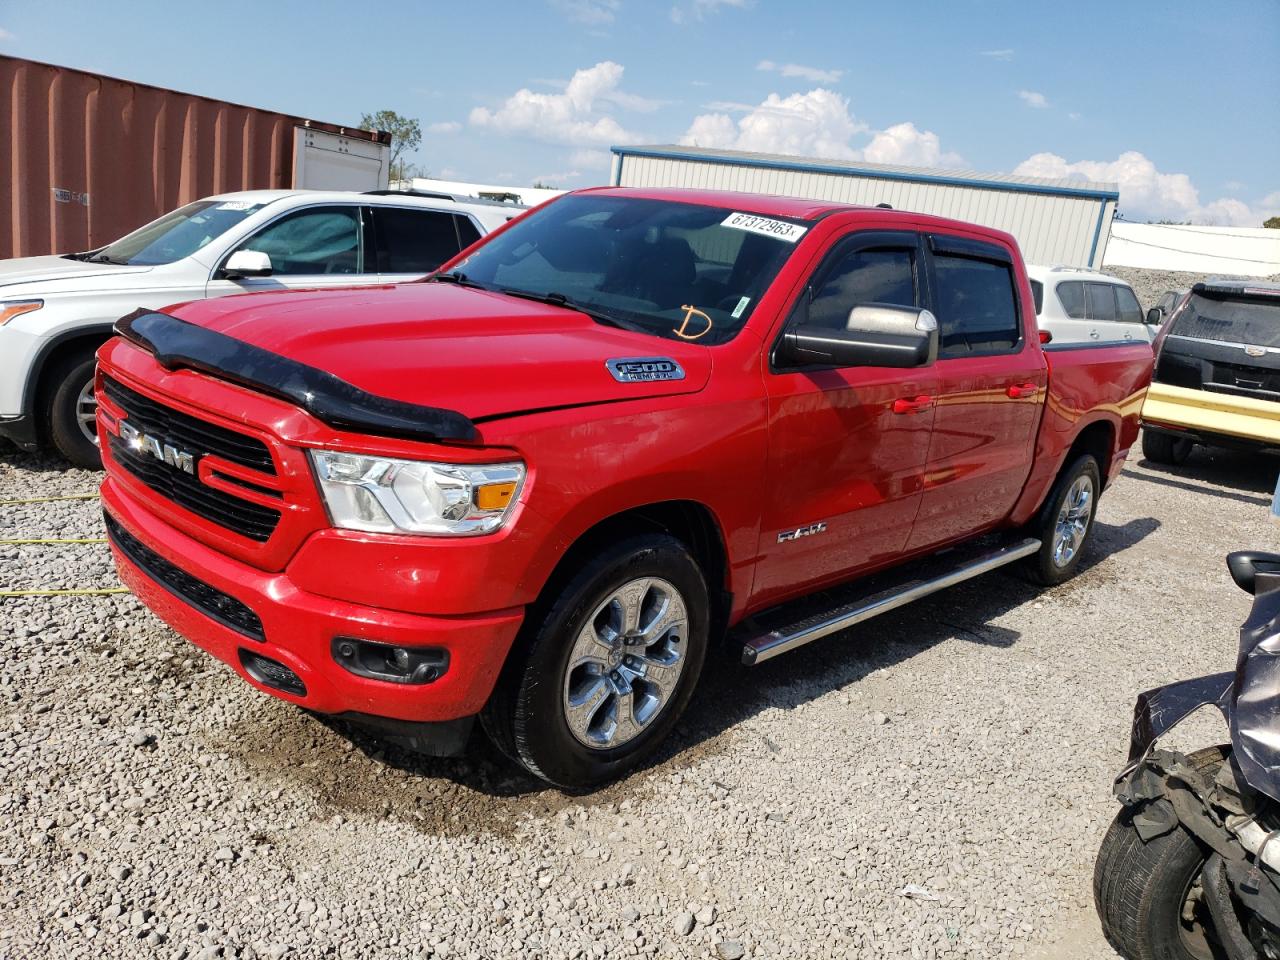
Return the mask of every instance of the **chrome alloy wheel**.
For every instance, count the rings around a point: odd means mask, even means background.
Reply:
[[[580,743],[594,750],[614,749],[631,741],[645,730],[673,698],[686,662],[688,616],[684,599],[670,582],[656,578],[640,578],[626,583],[610,594],[597,608],[575,639],[566,673],[563,702],[568,729]]]
[[[1084,540],[1091,520],[1094,495],[1094,485],[1090,476],[1082,475],[1075,480],[1068,491],[1059,510],[1054,529],[1053,562],[1059,568],[1066,567],[1074,559]]]
[[[96,428],[97,403],[94,386],[94,377],[90,378],[79,393],[76,400],[75,414],[77,423],[83,435],[96,446],[100,443]]]

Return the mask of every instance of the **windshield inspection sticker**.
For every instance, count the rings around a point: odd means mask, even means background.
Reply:
[[[739,212],[731,213],[722,223],[722,226],[743,230],[782,240],[789,243],[795,243],[806,233],[808,228],[792,223]]]
[[[743,296],[739,300],[731,315],[735,319],[739,319],[750,302],[750,298]]]
[[[221,211],[244,211],[252,208],[256,205],[251,201],[227,201],[218,205],[215,209]]]

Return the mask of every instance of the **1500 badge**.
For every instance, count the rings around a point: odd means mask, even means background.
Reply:
[[[627,383],[680,380],[685,379],[685,372],[678,362],[670,358],[658,357],[628,358],[611,359],[606,362],[606,366],[614,378],[620,382]]]
[[[779,543],[784,543],[794,541],[801,538],[811,536],[825,532],[828,525],[824,522],[818,522],[791,530],[787,530],[779,533],[777,538]]]

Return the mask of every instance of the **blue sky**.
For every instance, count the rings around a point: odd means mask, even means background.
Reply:
[[[1080,2],[1069,4],[964,0],[943,3],[771,0],[527,0],[521,3],[402,3],[377,7],[333,2],[122,3],[0,0],[0,52],[89,70],[337,123],[352,123],[364,112],[387,108],[421,119],[425,140],[415,160],[437,177],[520,184],[539,178],[562,187],[604,182],[608,175],[608,147],[618,143],[696,142],[700,145],[1120,181],[1123,216],[1253,225],[1280,212],[1280,2]]]

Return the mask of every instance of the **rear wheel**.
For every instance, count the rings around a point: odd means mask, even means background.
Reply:
[[[1107,941],[1127,960],[1214,960],[1221,955],[1200,886],[1200,873],[1209,853],[1181,825],[1168,833],[1144,843],[1133,826],[1131,810],[1125,809],[1115,818],[1103,841],[1095,866],[1094,879],[1095,903]],[[1196,769],[1212,779],[1225,757],[1223,748],[1215,747],[1196,752],[1188,758]]]
[[[1071,578],[1077,571],[1083,552],[1092,533],[1098,498],[1102,487],[1099,467],[1093,456],[1085,454],[1072,461],[1059,477],[1035,525],[1034,533],[1041,541],[1040,551],[1029,558],[1029,571],[1033,579],[1044,585],[1055,585]]]
[[[1176,437],[1166,433],[1144,430],[1142,440],[1142,448],[1144,457],[1152,462],[1169,465],[1180,465],[1186,461],[1195,445],[1190,439]]]
[[[481,718],[485,728],[498,747],[536,776],[564,789],[583,789],[618,776],[638,765],[662,743],[685,709],[700,674],[708,643],[708,592],[702,573],[682,543],[668,535],[629,536],[599,553],[534,611]]]
[[[75,466],[88,469],[101,469],[101,460],[96,429],[97,402],[94,393],[94,380],[96,365],[95,351],[87,350],[75,354],[63,360],[50,373],[52,392],[49,408],[49,425],[50,437],[56,449]]]

